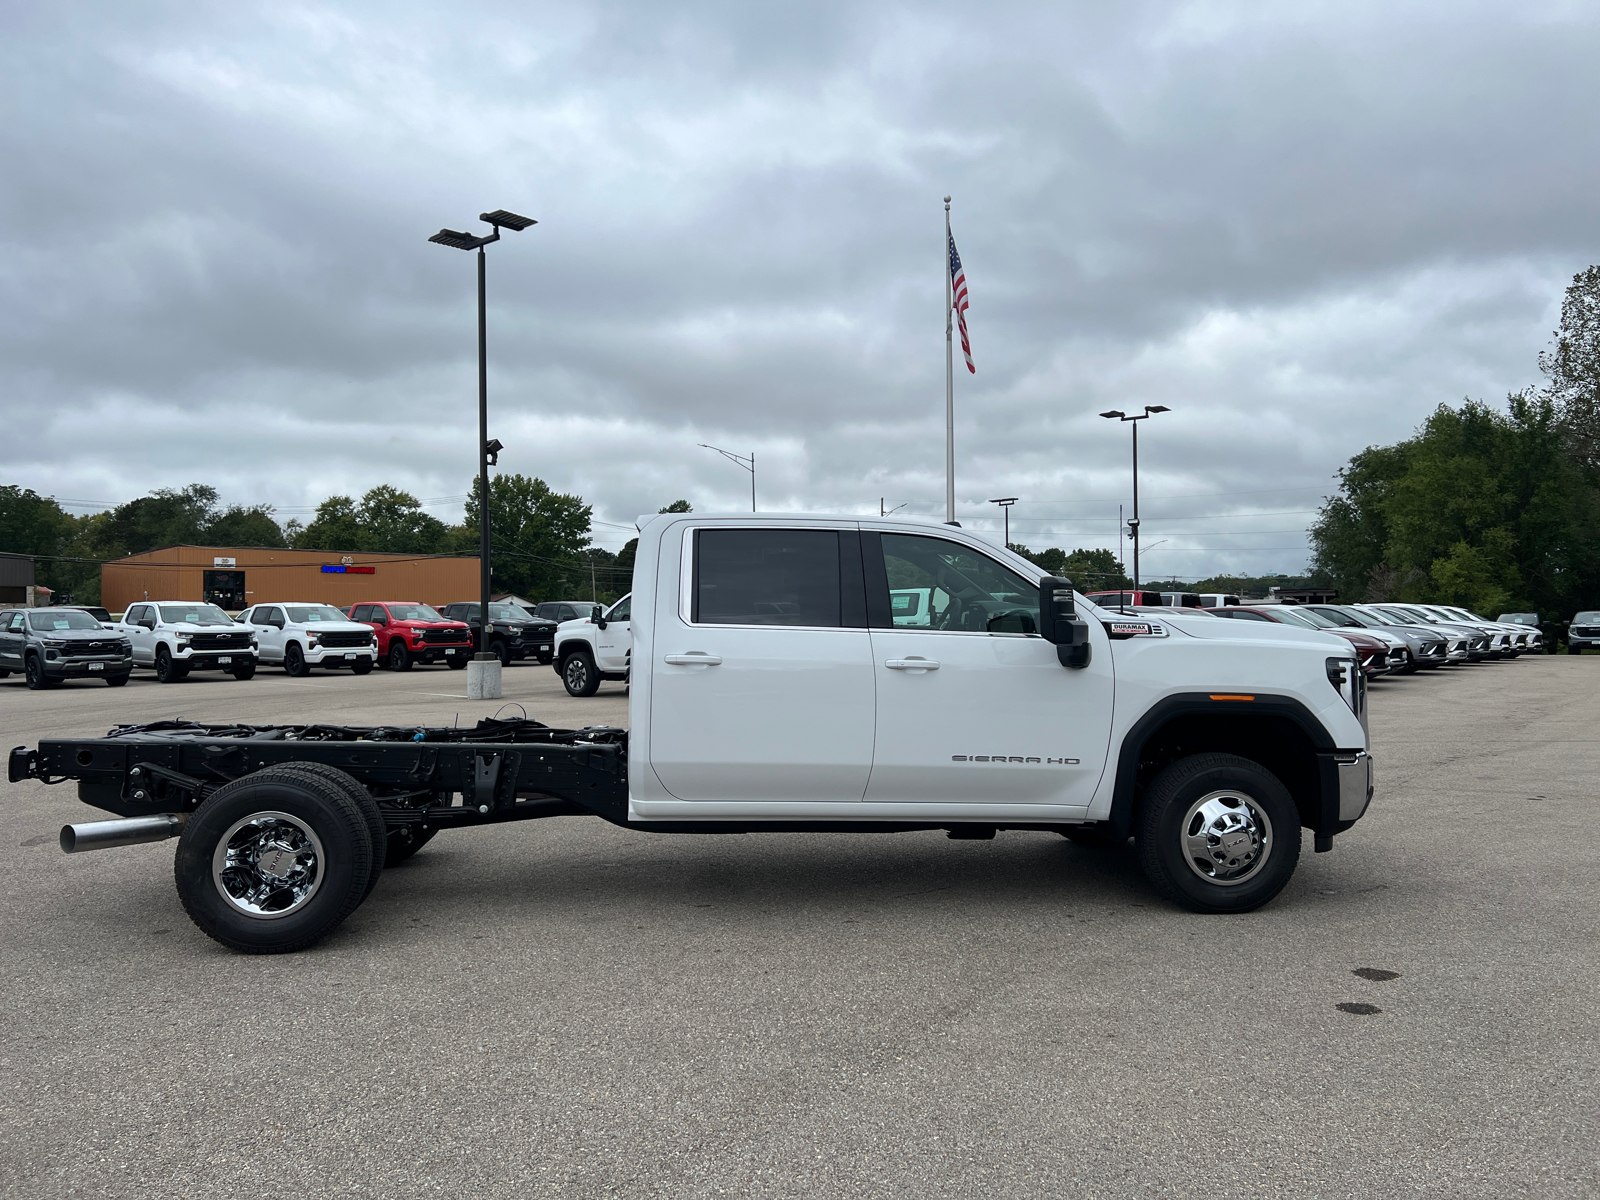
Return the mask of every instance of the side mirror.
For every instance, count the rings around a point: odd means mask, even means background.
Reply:
[[[153,631],[156,626],[156,621],[152,618],[143,618],[137,623],[147,630]]]
[[[1081,668],[1089,665],[1092,649],[1088,639],[1088,626],[1076,613],[1072,583],[1066,578],[1047,576],[1039,584],[1040,608],[1038,626],[1043,639],[1057,645],[1058,659],[1064,667]]]
[[[601,629],[606,628],[607,623],[603,615],[603,608],[599,605],[595,605],[592,609],[590,620]]]

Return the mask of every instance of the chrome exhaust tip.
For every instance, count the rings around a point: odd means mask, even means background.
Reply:
[[[187,814],[161,814],[154,816],[64,825],[60,832],[60,845],[63,852],[69,854],[116,847],[163,841],[180,834],[187,818]]]

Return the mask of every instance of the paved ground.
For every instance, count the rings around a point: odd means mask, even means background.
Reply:
[[[91,815],[66,788],[0,785],[0,1196],[446,1196],[1143,1197],[1594,1196],[1600,1193],[1600,1028],[1595,775],[1600,763],[1600,661],[1556,656],[1378,683],[1372,707],[1380,789],[1372,814],[1328,855],[1306,855],[1291,887],[1265,911],[1241,918],[1195,917],[1154,900],[1129,856],[1025,832],[958,844],[938,834],[679,837],[630,833],[577,817],[442,835],[414,860],[388,872],[364,908],[315,951],[276,959],[229,955],[192,928],[172,893],[170,843],[66,858],[54,846],[61,822]],[[177,714],[257,720],[473,720],[497,706],[466,702],[462,675],[422,667],[406,676],[220,679],[27,693],[14,679],[0,684],[7,743]],[[619,684],[584,702],[568,699],[548,668],[508,671],[506,694],[549,723],[625,723]],[[1352,974],[1367,966],[1400,973],[1385,983]],[[1383,1010],[1354,1016],[1335,1007],[1353,1001]]]

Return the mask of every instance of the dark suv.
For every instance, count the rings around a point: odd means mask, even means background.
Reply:
[[[551,663],[556,625],[554,621],[536,618],[519,606],[502,602],[490,602],[489,609],[491,630],[489,649],[498,656],[503,666],[533,655],[541,665]],[[480,601],[448,603],[442,610],[446,617],[466,623],[471,627],[474,645],[481,646]]]
[[[554,622],[558,624],[569,620],[590,618],[599,606],[592,602],[574,601],[557,602],[552,601],[539,603],[534,611],[536,617]]]
[[[111,687],[125,686],[133,668],[131,643],[127,638],[107,629],[89,613],[79,608],[53,607],[36,609],[0,611],[0,678],[18,670],[25,675],[28,687],[36,690],[54,686],[67,678],[103,679]]]

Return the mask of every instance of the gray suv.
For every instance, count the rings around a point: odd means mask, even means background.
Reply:
[[[1600,649],[1600,611],[1585,611],[1575,614],[1568,630],[1568,654],[1576,654],[1588,648]]]
[[[0,611],[0,678],[17,671],[24,674],[29,689],[38,690],[54,686],[69,678],[102,679],[111,687],[125,686],[133,668],[131,644],[127,638],[107,629],[91,614],[79,608],[56,607]]]

